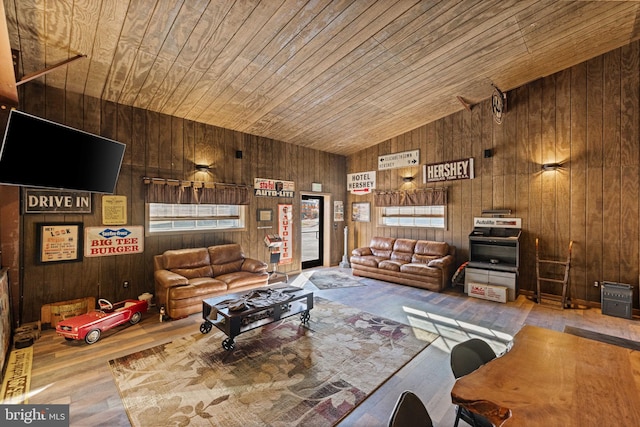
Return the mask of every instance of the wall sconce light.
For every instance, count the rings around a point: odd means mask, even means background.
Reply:
[[[209,165],[205,164],[196,164],[195,167],[196,171],[201,172],[208,172],[211,168]]]
[[[412,176],[402,177],[403,182],[408,183],[410,183],[414,181],[414,177]]]
[[[560,163],[546,163],[542,165],[542,170],[545,171],[555,171],[562,166]]]

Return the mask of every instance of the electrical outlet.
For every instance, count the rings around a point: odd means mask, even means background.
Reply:
[[[130,287],[129,286],[129,281],[124,281],[123,283],[123,287],[126,288]]]
[[[594,281],[594,287],[597,287],[595,288],[599,287],[599,282],[598,281]]]

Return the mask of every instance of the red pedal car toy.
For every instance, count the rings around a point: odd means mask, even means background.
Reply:
[[[135,300],[129,299],[113,304],[105,299],[99,299],[98,302],[100,309],[92,312],[66,319],[58,323],[56,327],[57,334],[62,336],[67,340],[84,340],[88,344],[92,344],[98,341],[102,332],[127,322],[134,324],[138,323],[142,318],[142,314],[147,312],[149,303],[145,300]]]

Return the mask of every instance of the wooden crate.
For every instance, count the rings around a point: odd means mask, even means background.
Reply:
[[[55,328],[59,322],[65,319],[90,312],[95,309],[95,297],[86,297],[78,299],[47,304],[43,305],[41,309],[41,323],[43,328],[50,327]]]

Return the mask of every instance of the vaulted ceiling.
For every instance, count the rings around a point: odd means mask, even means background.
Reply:
[[[627,44],[639,38],[639,1],[465,0],[420,1],[412,0],[4,0],[11,48],[20,51],[18,80],[81,54],[86,56],[36,78],[45,84],[102,99],[334,153],[348,155],[465,108],[458,97],[471,104],[490,98],[494,84],[504,92]]]

